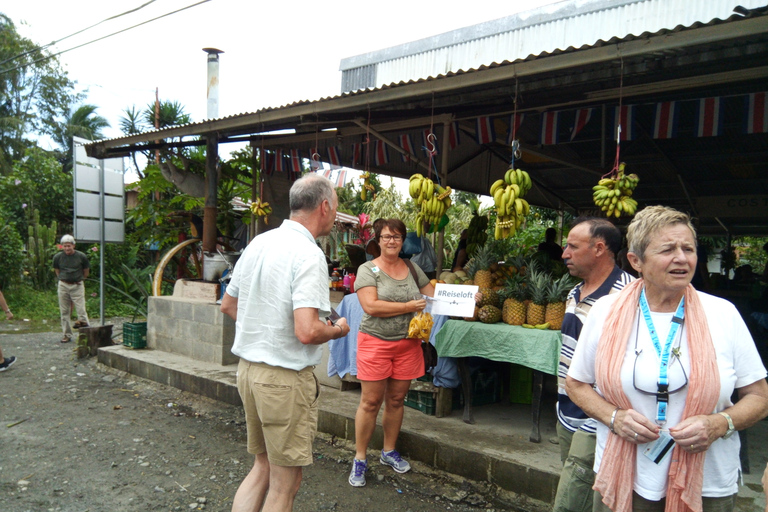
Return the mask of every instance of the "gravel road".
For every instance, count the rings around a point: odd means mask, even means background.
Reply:
[[[24,322],[0,323],[0,346],[6,356],[18,356],[18,362],[0,376],[0,510],[5,512],[84,511],[230,510],[233,495],[252,464],[252,457],[246,453],[245,424],[241,409],[132,376],[98,364],[96,358],[75,359],[71,345],[61,345],[59,332],[34,333],[26,331]],[[354,489],[346,483],[353,447],[346,441],[320,435],[315,443],[315,463],[306,469],[295,507],[296,512],[385,510],[408,512],[510,510],[506,497],[486,485],[465,480],[414,462],[412,472],[401,476],[375,463],[368,474],[368,486]],[[376,460],[372,451],[368,460]]]

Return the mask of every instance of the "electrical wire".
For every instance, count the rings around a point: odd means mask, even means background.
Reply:
[[[42,62],[79,48],[86,46],[141,26],[197,6],[212,1],[210,0],[202,0],[195,3],[156,17],[115,32],[73,47],[18,66],[13,68],[4,69],[0,70],[0,75],[18,70],[22,68]]]

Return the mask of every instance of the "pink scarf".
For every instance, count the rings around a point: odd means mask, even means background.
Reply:
[[[626,286],[613,305],[604,324],[597,351],[595,369],[597,384],[607,401],[625,410],[633,407],[622,389],[620,374],[639,301],[639,297],[645,282],[639,278]],[[682,419],[697,415],[709,414],[713,411],[719,398],[720,384],[715,352],[704,311],[695,289],[690,284],[685,291],[685,321],[691,368],[686,402],[683,411]],[[636,445],[615,435],[609,434],[593,489],[601,493],[604,502],[613,512],[631,512],[637,451]],[[706,452],[692,454],[675,445],[669,470],[665,512],[702,512],[702,501],[703,469]]]

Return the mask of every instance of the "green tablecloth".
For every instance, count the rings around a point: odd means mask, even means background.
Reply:
[[[447,320],[435,338],[435,344],[438,355],[442,357],[481,357],[497,361],[511,362],[553,375],[557,375],[557,371],[561,342],[561,334],[559,330],[546,330],[528,329],[502,323],[488,324],[458,320]]]

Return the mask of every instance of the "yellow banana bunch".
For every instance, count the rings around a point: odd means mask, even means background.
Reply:
[[[450,187],[445,188],[420,174],[416,173],[411,176],[409,182],[409,194],[416,204],[419,209],[416,220],[416,231],[418,236],[422,236],[425,232],[425,224],[432,224],[437,225],[452,203],[450,196],[452,191]]]
[[[268,224],[268,217],[272,212],[272,208],[268,202],[262,202],[260,197],[256,202],[251,203],[250,208],[251,212],[255,215],[259,217],[263,217],[265,224]]]
[[[429,340],[433,324],[433,318],[430,313],[422,312],[418,312],[412,319],[409,325],[408,333],[407,337],[427,341]]]
[[[600,207],[607,217],[614,217],[618,218],[623,215],[630,216],[634,215],[637,209],[638,204],[636,200],[631,197],[639,182],[639,177],[634,173],[627,175],[624,174],[625,164],[621,163],[615,176],[601,179],[596,186],[593,187],[593,200],[596,206]]]
[[[523,198],[532,187],[532,182],[528,173],[519,169],[510,168],[506,172],[504,178],[497,180],[491,185],[490,194],[493,199],[497,214],[497,219],[494,234],[497,240],[513,236],[522,224],[523,220],[530,210],[528,202]]]
[[[361,189],[361,194],[360,196],[362,201],[366,201],[368,196],[369,190],[372,194],[376,188],[370,183],[370,173],[366,172],[360,176],[364,180]],[[371,198],[375,200],[375,195]]]

